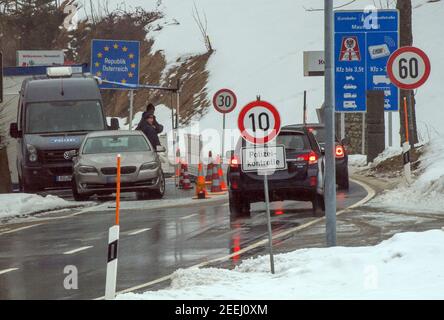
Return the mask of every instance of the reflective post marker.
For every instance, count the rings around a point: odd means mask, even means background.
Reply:
[[[404,99],[404,111],[405,133],[405,141],[402,146],[403,158],[404,172],[406,180],[409,185],[412,183],[411,171],[410,154],[410,149],[411,149],[409,137],[409,130],[408,115],[407,100],[405,96]]]
[[[117,166],[116,189],[116,210],[115,225],[109,229],[108,245],[106,282],[105,295],[105,300],[111,300],[115,298],[116,290],[117,271],[118,259],[118,244],[120,228],[119,223],[120,197],[120,186],[121,164],[121,156],[120,153],[117,157]]]

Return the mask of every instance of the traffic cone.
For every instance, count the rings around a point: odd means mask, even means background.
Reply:
[[[209,151],[209,158],[207,168],[207,174],[205,180],[206,180],[206,184],[212,184],[213,174],[213,168],[214,166],[212,156],[212,151]]]
[[[183,181],[182,189],[187,190],[193,189],[192,185],[191,184],[190,178],[188,170],[188,164],[185,162],[183,166],[184,166]]]
[[[203,171],[203,164],[201,163],[199,163],[198,168],[198,175],[196,183],[196,193],[195,197],[192,198],[194,199],[207,199],[211,197],[209,197],[206,189],[205,178]]]
[[[210,194],[215,195],[221,195],[227,193],[224,191],[222,191],[219,176],[218,169],[217,165],[214,165],[213,169],[213,173],[212,177],[213,177],[212,181],[211,190]]]
[[[179,183],[178,187],[179,189],[183,189],[184,183],[184,177],[185,169],[184,164],[181,160],[180,163],[180,170]]]
[[[181,168],[180,163],[181,165],[180,156],[180,151],[179,147],[176,151],[176,178],[179,178],[181,173]]]
[[[221,190],[223,191],[227,191],[228,189],[226,184],[224,180],[224,175],[220,156],[217,158],[218,174],[220,180]]]

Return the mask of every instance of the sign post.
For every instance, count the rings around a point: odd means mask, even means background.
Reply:
[[[232,112],[236,108],[237,104],[237,98],[235,94],[232,90],[228,89],[222,89],[217,91],[213,97],[213,105],[216,110],[217,111],[223,114],[223,124],[222,137],[221,160],[222,164],[225,156],[225,141],[226,119],[226,114]]]
[[[243,172],[256,172],[264,177],[264,187],[269,244],[270,262],[271,273],[275,274],[274,264],[270,210],[269,190],[268,185],[268,175],[272,174],[277,170],[286,170],[287,166],[285,146],[268,145],[277,137],[281,126],[281,121],[279,113],[275,107],[268,102],[262,101],[259,99],[247,105],[240,112],[238,120],[238,125],[242,138],[251,145],[242,149],[241,160]]]
[[[411,90],[415,89],[423,85],[427,80],[431,71],[431,65],[428,56],[419,48],[407,46],[396,50],[390,57],[387,63],[387,71],[391,81],[400,89]],[[409,104],[407,104],[407,100],[404,96],[404,111],[405,133],[405,141],[403,144],[403,160],[405,177],[408,184],[412,183],[411,173],[410,154],[409,128],[408,113],[408,107],[412,108],[411,99],[409,99]]]

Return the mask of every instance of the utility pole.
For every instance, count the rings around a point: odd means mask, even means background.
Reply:
[[[328,247],[336,246],[336,184],[335,161],[335,143],[334,139],[335,131],[334,88],[334,44],[333,29],[334,25],[333,12],[333,0],[324,0],[325,43],[325,123],[326,133],[325,156],[325,187],[324,191],[325,203],[326,227],[326,241]]]

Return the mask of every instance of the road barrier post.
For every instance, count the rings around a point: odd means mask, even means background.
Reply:
[[[404,173],[406,180],[406,182],[410,185],[412,182],[411,172],[410,151],[411,147],[409,137],[409,130],[408,115],[407,100],[405,96],[404,99],[404,111],[405,133],[405,141],[402,146],[403,157]]]
[[[121,157],[120,153],[117,157],[117,166],[116,189],[116,212],[115,225],[109,229],[108,246],[108,255],[106,279],[105,298],[107,300],[111,300],[115,298],[116,292],[117,271],[118,259],[118,245],[120,229],[119,223],[120,197],[120,185],[121,163]]]

